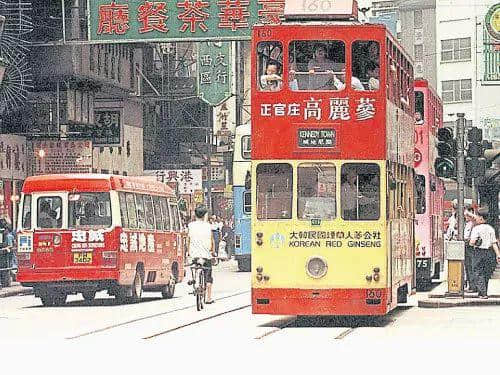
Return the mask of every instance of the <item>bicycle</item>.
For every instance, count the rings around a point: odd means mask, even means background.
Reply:
[[[192,279],[188,281],[188,285],[193,285],[193,292],[189,293],[192,294],[196,297],[196,301],[197,311],[201,311],[204,307],[206,298],[206,289],[205,270],[209,269],[208,267],[204,267],[204,262],[207,260],[203,258],[195,258],[192,263],[190,267],[192,276]],[[214,259],[211,259],[212,264],[214,265]]]

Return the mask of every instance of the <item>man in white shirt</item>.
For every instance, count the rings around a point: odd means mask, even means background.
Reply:
[[[204,260],[203,264],[206,284],[206,303],[209,304],[213,303],[211,296],[211,292],[213,281],[212,273],[211,258],[215,255],[214,251],[215,247],[214,241],[210,224],[204,220],[207,213],[206,207],[202,206],[198,206],[195,210],[195,220],[188,225],[188,236],[187,238],[188,256],[192,257],[194,262],[196,258]]]
[[[487,299],[488,282],[495,268],[497,263],[500,259],[500,251],[493,227],[486,223],[488,215],[488,209],[480,209],[476,217],[477,225],[472,229],[470,237],[470,245],[475,247],[473,259],[473,264],[474,280],[479,293],[479,298]]]
[[[473,255],[474,248],[469,244],[471,232],[475,224],[475,218],[474,213],[466,209],[464,212],[465,221],[466,221],[464,229],[465,253],[465,270],[468,287],[465,291],[471,293],[477,292],[473,279],[474,275],[472,267]]]

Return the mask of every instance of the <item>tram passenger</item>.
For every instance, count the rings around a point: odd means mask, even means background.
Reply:
[[[487,224],[488,212],[487,207],[479,210],[476,216],[477,225],[472,229],[470,237],[470,245],[475,247],[473,256],[472,267],[474,274],[474,281],[479,293],[479,298],[487,299],[488,282],[492,275],[497,263],[500,259],[500,251],[496,237],[494,228],[491,225]]]
[[[374,91],[379,90],[380,85],[379,78],[379,68],[378,64],[372,61],[369,61],[366,66],[366,74],[368,78],[368,87],[370,91]]]
[[[359,193],[358,188],[358,178],[357,174],[354,170],[350,169],[346,172],[345,181],[342,182],[341,186],[343,218],[345,220],[357,220],[358,196]]]
[[[313,58],[308,63],[308,71],[310,74],[314,74],[318,72],[322,73],[324,72],[329,74],[315,78],[311,88],[314,89],[331,89],[332,84],[335,90],[339,90],[343,89],[344,79],[339,78],[335,72],[345,72],[345,63],[337,63],[327,58],[327,49],[325,45],[321,44],[317,44],[314,49]],[[345,73],[341,73],[340,77]]]
[[[420,111],[416,111],[415,114],[415,124],[418,125],[423,125],[424,123],[424,119],[423,121],[422,115]]]
[[[260,81],[261,87],[263,91],[280,91],[282,87],[282,77],[278,73],[279,70],[278,63],[274,62],[267,63],[266,73],[260,77]]]

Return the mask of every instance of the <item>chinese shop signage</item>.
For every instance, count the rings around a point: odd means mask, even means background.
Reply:
[[[334,147],[336,144],[336,131],[333,129],[298,129],[298,146],[301,147],[313,148]]]
[[[487,13],[485,18],[485,22],[486,28],[491,37],[496,40],[500,40],[500,2],[491,7]]]
[[[168,183],[176,183],[178,187],[179,194],[192,194],[196,191],[202,189],[202,169],[183,169],[181,170],[148,170],[144,171],[145,175],[148,176],[154,175],[157,181]]]
[[[92,143],[89,141],[61,141],[34,141],[32,144],[33,150],[32,175],[38,175],[45,174],[88,173],[92,173]]]
[[[159,41],[203,40],[209,39],[222,40],[250,40],[251,26],[257,23],[266,24],[279,24],[283,15],[285,0],[177,0],[157,1],[135,0],[89,0],[89,39],[99,41]]]
[[[69,131],[80,135],[75,137],[90,137],[94,146],[121,146],[121,113],[119,109],[112,110],[94,110],[94,124],[69,124]]]
[[[199,44],[198,57],[198,70],[199,74],[198,81],[198,94],[201,99],[211,106],[216,106],[228,99],[231,95],[231,91],[230,78],[231,74],[230,53],[230,42],[203,42]]]

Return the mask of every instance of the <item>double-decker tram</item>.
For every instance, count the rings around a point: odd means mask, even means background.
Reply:
[[[235,141],[233,163],[233,196],[234,218],[234,233],[235,237],[234,254],[240,271],[249,272],[251,267],[251,253],[250,222],[251,205],[250,176],[250,156],[251,158],[250,123],[236,127],[235,134]]]
[[[415,201],[416,215],[415,236],[416,278],[418,289],[427,289],[433,277],[438,279],[444,260],[443,218],[444,204],[444,196],[445,190],[443,181],[435,175],[434,164],[436,157],[436,141],[438,129],[443,126],[442,113],[442,103],[435,91],[426,80],[420,79],[415,81],[415,157],[414,166],[416,175],[415,179],[416,197]]]
[[[362,24],[358,22],[356,1],[342,9],[346,2],[321,1],[321,14],[308,15],[308,5],[319,2],[286,2],[285,23],[276,26],[258,25],[253,28],[252,57],[252,309],[257,314],[314,315],[383,315],[405,300],[414,288],[414,115],[413,68],[409,57],[383,25]]]
[[[29,176],[23,185],[18,223],[18,260],[19,266],[18,279],[23,285],[33,287],[35,295],[40,297],[44,306],[63,305],[68,294],[82,293],[85,300],[90,301],[95,298],[96,292],[103,290],[123,301],[138,302],[141,298],[143,290],[161,292],[164,299],[173,297],[176,283],[181,282],[184,275],[183,263],[185,239],[182,234],[182,225],[176,197],[172,189],[165,184],[138,177],[90,174]]]

